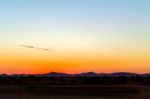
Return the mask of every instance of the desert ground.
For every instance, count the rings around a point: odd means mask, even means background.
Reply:
[[[0,88],[0,99],[150,99],[150,86],[130,85],[31,85],[1,85]]]

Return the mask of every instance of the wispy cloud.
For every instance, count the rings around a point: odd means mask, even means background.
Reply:
[[[55,51],[50,49],[45,48],[35,47],[35,46],[23,45],[19,45],[17,46],[28,48],[41,50],[48,51]]]

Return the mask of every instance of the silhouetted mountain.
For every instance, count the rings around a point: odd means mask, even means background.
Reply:
[[[11,76],[15,77],[19,77],[34,76],[40,76],[55,77],[95,77],[110,76],[116,76],[114,77],[118,76],[122,76],[133,77],[137,76],[150,77],[150,73],[144,74],[139,74],[127,72],[121,72],[109,73],[111,74],[107,73],[109,74],[105,73],[102,73],[88,72],[77,74],[70,74],[55,72],[49,72],[51,73],[43,74],[15,74],[9,75],[5,74],[1,74],[0,77]]]
[[[30,74],[13,74],[10,76],[17,77],[22,77],[33,76]]]
[[[41,74],[44,76],[53,77],[67,77],[72,75],[64,73],[51,72],[49,73],[45,74]]]
[[[85,76],[90,77],[99,76],[99,74],[92,72],[84,72],[86,73],[76,74],[74,75],[76,76],[80,76],[84,77]]]
[[[9,75],[5,74],[1,74],[0,77],[7,77]]]
[[[118,72],[110,74],[110,76],[140,76],[140,74],[133,73],[125,72]]]
[[[99,73],[99,76],[110,76],[110,74],[104,73]]]
[[[150,73],[146,73],[146,74],[141,75],[144,77],[150,77]]]

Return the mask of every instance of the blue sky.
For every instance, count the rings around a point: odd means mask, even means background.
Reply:
[[[150,18],[150,6],[149,8],[150,0],[0,0],[0,13],[1,13],[0,17],[1,21],[0,25],[1,27],[0,29],[1,41],[9,43],[19,44],[22,43],[31,44],[29,45],[35,44],[41,46],[51,46],[61,49],[62,45],[66,45],[66,49],[70,47],[74,48],[83,46],[86,49],[87,46],[92,47],[102,47],[105,49],[111,48],[111,46],[117,48],[121,46],[128,47],[134,46],[138,51],[138,48],[143,48],[144,51],[149,44],[150,31],[149,29],[150,21],[149,16]],[[136,44],[139,43],[139,45]]]

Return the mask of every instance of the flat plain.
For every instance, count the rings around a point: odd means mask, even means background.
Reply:
[[[131,85],[31,85],[1,85],[0,88],[0,99],[150,99],[150,86]]]

